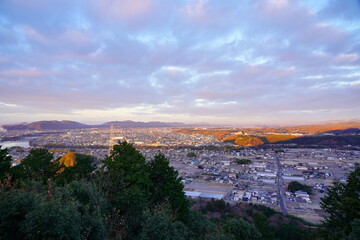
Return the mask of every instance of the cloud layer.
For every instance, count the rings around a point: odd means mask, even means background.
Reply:
[[[133,119],[147,121],[151,120],[197,122],[204,121],[216,123],[283,123],[360,118],[360,4],[358,0],[301,1],[278,0],[234,1],[187,0],[179,1],[151,0],[96,1],[64,0],[4,0],[0,4],[0,122],[19,122],[46,119],[71,119],[86,122]]]

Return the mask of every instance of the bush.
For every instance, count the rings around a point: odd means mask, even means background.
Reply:
[[[187,157],[192,158],[194,158],[198,156],[193,152],[189,152],[188,154],[187,152]]]
[[[52,200],[50,201],[45,201],[40,204],[32,211],[26,215],[26,218],[22,225],[20,229],[25,234],[27,239],[81,239],[81,216],[77,209],[78,209],[78,202],[71,202],[65,203],[58,200]]]
[[[20,231],[20,225],[24,223],[26,215],[37,207],[41,200],[40,196],[33,193],[26,192],[15,190],[14,191],[4,192],[0,192],[0,239],[12,239],[16,240],[25,238],[25,234]]]
[[[224,233],[230,236],[234,237],[234,239],[260,239],[261,235],[254,225],[251,224],[240,218],[234,218],[225,223],[224,227]]]
[[[0,197],[0,239],[42,239],[104,239],[107,235],[105,222],[102,216],[106,214],[106,201],[95,191],[90,188],[94,187],[88,182],[74,182],[70,185],[58,188],[45,190],[41,187],[41,183],[32,182],[22,185],[24,189],[18,190],[13,190],[5,192],[1,192]]]
[[[247,159],[236,159],[236,163],[240,165],[241,164],[250,164],[253,162],[251,160]]]
[[[291,181],[288,186],[288,190],[293,193],[299,190],[306,192],[310,195],[312,194],[312,188],[310,186],[304,185],[296,181]]]

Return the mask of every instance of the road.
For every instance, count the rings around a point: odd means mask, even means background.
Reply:
[[[276,156],[277,172],[277,179],[278,197],[281,210],[281,212],[285,215],[287,215],[288,214],[285,203],[284,198],[284,190],[282,174],[282,166],[280,162],[280,157],[278,156]]]

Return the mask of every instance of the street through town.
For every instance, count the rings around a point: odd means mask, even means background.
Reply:
[[[280,157],[278,156],[276,156],[277,172],[277,181],[278,197],[281,210],[281,212],[285,215],[287,215],[288,214],[285,203],[284,198],[284,190],[282,174],[282,166],[280,162]]]

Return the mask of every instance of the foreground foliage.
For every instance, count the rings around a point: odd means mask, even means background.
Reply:
[[[335,182],[333,187],[329,188],[326,196],[322,199],[321,206],[329,215],[325,220],[324,226],[325,228],[324,234],[327,239],[359,239],[360,234],[360,167],[355,170],[348,175],[346,183]]]
[[[269,208],[260,205],[242,204],[231,206],[223,200],[200,201],[190,202],[184,195],[182,183],[177,171],[169,165],[169,160],[161,153],[149,161],[145,161],[145,157],[130,144],[126,142],[118,142],[100,167],[95,165],[95,158],[85,155],[70,153],[58,160],[47,149],[33,149],[16,167],[10,167],[11,160],[6,149],[0,151],[0,239],[140,239],[144,240],[179,239],[199,240],[262,239],[316,239],[320,236],[308,225],[298,219],[283,215]],[[327,219],[325,229],[334,228],[333,238],[356,239],[360,230],[359,209],[359,175],[358,171],[349,175],[348,184],[336,184],[323,201],[324,210],[336,212]],[[346,223],[350,220],[351,224]]]
[[[102,218],[101,211],[107,207],[106,202],[96,191],[94,186],[87,182],[74,182],[64,187],[54,189],[51,197],[43,191],[41,191],[42,186],[37,182],[29,181],[22,188],[0,193],[0,236],[4,239],[106,239],[107,234],[106,229],[106,225]]]

